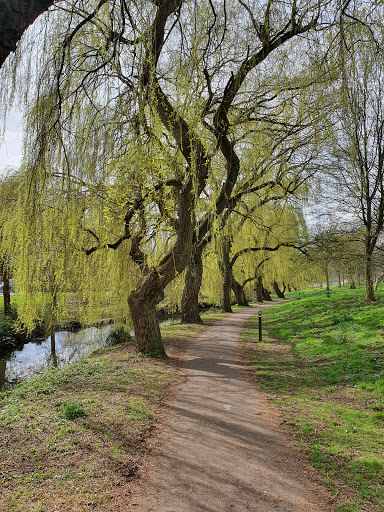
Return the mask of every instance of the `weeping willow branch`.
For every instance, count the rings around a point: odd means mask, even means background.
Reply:
[[[233,267],[237,259],[244,254],[252,252],[265,251],[272,252],[276,251],[281,247],[290,247],[298,250],[307,256],[308,252],[304,250],[308,245],[308,243],[301,245],[297,245],[293,243],[286,243],[282,242],[284,243],[280,243],[273,247],[264,246],[258,247],[251,247],[243,249],[237,252],[232,258],[230,263],[231,267]]]

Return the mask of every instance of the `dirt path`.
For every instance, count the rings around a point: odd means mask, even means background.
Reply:
[[[246,511],[269,512],[332,511],[328,494],[315,482],[319,479],[279,424],[279,419],[269,407],[263,395],[246,377],[240,358],[238,339],[244,322],[258,312],[259,308],[251,308],[229,316],[205,331],[188,350],[186,375],[170,407],[169,416],[153,459],[148,461],[148,471],[139,482],[128,508],[129,512],[219,512]]]

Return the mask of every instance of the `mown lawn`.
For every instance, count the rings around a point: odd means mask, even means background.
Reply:
[[[79,512],[93,510],[100,512],[125,510],[130,496],[130,482],[140,470],[148,439],[156,429],[161,408],[179,374],[179,356],[183,349],[205,326],[172,325],[161,328],[167,352],[172,356],[170,360],[157,360],[143,357],[135,353],[133,341],[100,351],[92,356],[60,369],[52,368],[24,382],[11,391],[0,393],[0,512]],[[212,312],[204,315],[208,325],[224,315]]]
[[[297,299],[270,308],[263,313],[263,342],[258,343],[258,318],[254,318],[249,324],[243,337],[250,360],[255,369],[257,378],[273,404],[280,410],[284,420],[307,451],[312,464],[320,470],[324,480],[334,494],[339,512],[384,511],[384,290],[378,291],[378,303],[367,305],[364,299],[364,290],[334,289],[328,294],[324,291],[291,293],[291,298]]]

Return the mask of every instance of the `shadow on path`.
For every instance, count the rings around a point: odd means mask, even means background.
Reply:
[[[169,410],[169,416],[161,441],[161,452],[156,454],[150,462],[151,466],[148,472],[139,483],[140,488],[134,493],[128,510],[146,512],[222,512],[229,511],[282,512],[331,512],[330,498],[324,489],[317,484],[317,476],[298,449],[293,445],[288,435],[280,428],[278,419],[269,408],[263,395],[243,374],[238,341],[242,326],[252,316],[258,313],[260,308],[249,308],[226,318],[205,330],[188,349],[185,378]]]

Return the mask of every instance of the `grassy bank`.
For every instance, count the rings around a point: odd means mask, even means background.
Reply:
[[[101,512],[123,510],[129,498],[130,481],[136,474],[147,446],[146,441],[156,426],[161,407],[178,375],[178,356],[186,345],[204,327],[172,325],[162,328],[166,350],[174,357],[167,361],[159,361],[142,357],[136,354],[132,343],[109,348],[61,369],[51,369],[21,384],[11,391],[0,394],[0,512],[59,512],[96,510]],[[223,315],[210,313],[204,317],[210,323]]]
[[[247,351],[263,389],[271,401],[279,408],[285,421],[307,451],[313,465],[319,468],[325,482],[334,494],[339,512],[384,511],[384,452],[383,447],[384,425],[384,290],[379,291],[377,304],[367,305],[364,299],[364,290],[345,290],[333,289],[330,294],[323,292],[298,292],[292,295],[296,300],[275,306],[263,312],[264,330],[263,343],[254,343],[258,338],[257,317],[250,323],[243,338],[247,343]]]

